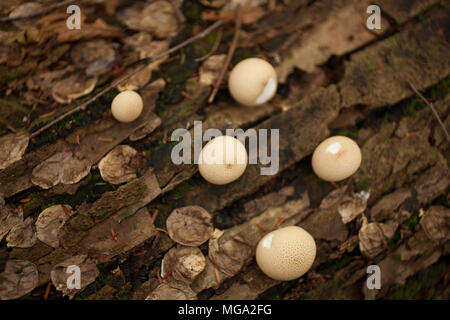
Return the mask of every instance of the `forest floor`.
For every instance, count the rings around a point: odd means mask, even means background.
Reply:
[[[250,109],[238,105],[227,92],[226,79],[217,83],[236,30],[236,1],[170,1],[86,0],[72,2],[81,6],[81,30],[67,30],[65,6],[36,17],[0,23],[0,299],[175,299],[449,299],[450,249],[450,144],[430,107],[414,90],[420,91],[435,108],[447,131],[450,127],[450,2],[435,0],[332,0],[252,1],[240,9],[240,36],[228,70],[247,57],[262,57],[274,65],[280,81],[276,95],[269,103]],[[192,130],[194,120],[203,120],[203,131],[209,128],[280,129],[279,172],[275,175],[260,175],[261,164],[251,165],[237,181],[223,186],[210,185],[199,174],[196,165],[175,165],[171,160],[171,134],[177,127]],[[267,231],[290,225],[299,225],[312,234],[317,243],[317,258],[309,272],[295,281],[279,282],[266,277],[253,261],[256,244]],[[211,215],[215,230],[208,240],[188,253],[205,258],[205,270],[191,278],[178,269],[185,252],[167,234],[166,219],[177,208],[194,205],[204,207]],[[320,180],[311,169],[311,155],[317,145],[330,135],[345,135],[355,140],[362,149],[362,165],[355,175],[335,185]],[[194,36],[221,19],[224,23],[194,42],[149,65],[87,106],[58,121],[54,120],[92,98],[148,58],[156,56]],[[120,123],[113,119],[109,106],[116,93],[126,89],[139,91],[144,101],[144,113],[132,123]],[[38,12],[56,1],[44,0],[30,7],[21,0],[7,0],[0,3],[0,17]],[[373,1],[380,6],[382,19],[379,31],[366,29],[367,8]],[[82,272],[81,289],[66,289],[66,266],[78,264]],[[381,270],[381,290],[367,289],[367,266],[378,265]],[[101,159],[114,156],[115,166],[99,169]],[[106,172],[120,177],[118,182],[105,181]],[[221,86],[213,102],[208,101],[215,85]],[[44,211],[52,222],[37,219]],[[118,145],[130,146],[127,155]]]

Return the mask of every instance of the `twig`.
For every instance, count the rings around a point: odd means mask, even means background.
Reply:
[[[151,248],[154,249],[155,249],[158,244],[160,240],[160,232],[158,231],[156,231],[156,234],[154,240],[153,239]]]
[[[158,214],[158,209],[155,209],[155,210],[152,216],[151,223],[153,226],[154,224]]]
[[[236,13],[235,30],[233,39],[226,58],[225,62],[218,79],[215,84],[212,92],[208,100],[209,104],[213,102],[225,75],[237,45],[239,39],[242,20],[242,11],[239,5],[236,9]]]
[[[47,300],[50,292],[51,286],[51,282],[48,282],[44,295],[43,299],[46,300]]]
[[[287,218],[282,218],[273,226],[272,230],[274,230],[278,228],[279,226],[287,220]]]
[[[221,280],[219,271],[215,266],[214,269],[216,280],[219,285],[221,284]]]
[[[61,206],[64,212],[70,217],[72,217],[71,211],[64,205],[61,204]]]
[[[7,128],[14,133],[17,133],[17,130],[13,127],[11,125],[7,125]]]
[[[4,17],[0,18],[0,22],[9,22],[19,20],[34,18],[40,16],[44,15],[58,8],[65,6],[67,6],[80,0],[64,0],[66,1],[59,2],[42,9],[42,10],[25,15],[13,17]]]
[[[220,26],[225,22],[222,21],[217,21],[203,31],[192,37],[175,46],[160,54],[153,57],[143,59],[136,62],[136,64],[143,63],[143,64],[128,74],[117,80],[90,99],[84,103],[76,107],[64,114],[60,116],[46,125],[31,134],[30,138],[34,137],[70,115],[81,110],[85,110],[87,106],[114,88],[118,85],[125,81],[145,68],[151,63],[164,57],[169,55],[199,39],[204,37],[212,31]]]
[[[433,104],[434,103],[429,102],[417,89],[412,83],[408,81],[408,83],[409,85],[416,94],[430,107],[433,113],[441,127],[448,142],[450,142],[450,136],[446,128]]]
[[[168,234],[168,231],[164,230],[166,229],[159,228],[155,228],[155,230],[162,232],[166,234]]]

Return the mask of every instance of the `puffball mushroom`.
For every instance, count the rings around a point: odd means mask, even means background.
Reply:
[[[143,108],[143,101],[140,95],[134,91],[129,90],[119,93],[113,100],[111,106],[111,110],[114,118],[120,122],[131,122],[135,120],[139,117],[142,112]]]
[[[344,180],[354,174],[360,166],[362,157],[360,149],[356,142],[349,138],[344,136],[333,136],[320,143],[315,150],[312,157],[312,167],[317,176],[323,180],[332,182]]]
[[[270,100],[276,93],[278,82],[277,74],[271,64],[262,59],[256,58],[248,58],[238,63],[231,71],[228,82],[228,87],[231,95],[236,101],[245,106],[254,106],[262,104]]]
[[[244,172],[246,168],[248,160],[247,152],[243,144],[236,138],[229,136],[220,136],[209,141],[201,151],[199,155],[198,164],[200,173],[204,179],[213,184],[222,185],[232,182],[239,178]]]
[[[315,259],[316,253],[316,247],[314,239],[307,231],[300,227],[296,226],[290,226],[270,232],[261,239],[256,249],[256,261],[260,269],[269,277],[276,280],[287,281],[295,279],[300,277],[310,269]]]

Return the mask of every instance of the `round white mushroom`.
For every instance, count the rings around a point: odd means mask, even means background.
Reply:
[[[256,261],[260,269],[269,277],[276,280],[287,281],[295,279],[300,277],[310,269],[314,261],[316,254],[316,246],[313,237],[305,230],[297,226],[289,226],[271,232],[264,236],[258,244],[256,251]]]
[[[344,136],[336,136],[328,138],[318,145],[313,154],[312,159],[312,167],[317,176],[323,180],[332,182],[344,180],[354,174],[360,166],[362,157],[360,148],[353,140]]]
[[[276,72],[272,65],[264,60],[259,58],[248,58],[238,63],[231,71],[228,82],[228,87],[231,95],[236,101],[245,106],[255,106],[263,104],[270,100],[275,94],[277,89],[278,81]]]
[[[236,138],[229,136],[220,136],[209,141],[201,151],[199,155],[198,164],[200,173],[204,179],[213,184],[222,185],[232,182],[239,178],[244,172],[246,168],[248,160],[247,152],[244,145]]]
[[[140,95],[134,91],[127,90],[120,93],[113,99],[111,106],[111,111],[114,118],[120,122],[131,122],[135,120],[139,117],[142,112],[143,108],[143,101]]]

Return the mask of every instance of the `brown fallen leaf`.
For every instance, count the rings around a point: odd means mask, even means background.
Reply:
[[[363,216],[363,224],[358,234],[359,240],[359,246],[361,253],[365,256],[369,258],[373,258],[387,249],[388,245],[388,241],[394,234],[398,226],[398,223],[393,221],[389,221],[386,223],[382,223],[374,222],[368,223],[367,219]]]
[[[57,81],[53,86],[51,92],[54,99],[58,102],[63,104],[67,104],[78,98],[86,95],[92,92],[97,84],[98,78],[96,77],[92,77],[87,79],[79,73],[70,76],[67,78]]]
[[[198,206],[188,206],[186,207],[178,208],[172,211],[166,221],[167,230],[170,238],[176,242],[186,246],[197,246],[207,241],[212,236],[213,230],[212,217],[206,210]]]
[[[25,16],[34,13],[43,9],[43,5],[41,3],[35,2],[27,2],[20,5],[13,10],[9,15],[10,18]],[[29,27],[33,26],[34,23],[36,19],[19,19],[21,20],[16,20],[12,22],[15,26],[21,29],[25,29]]]
[[[26,150],[28,146],[29,140],[29,134],[25,132],[20,132],[16,134],[12,133],[0,137],[0,170],[7,168],[11,164],[21,159]]]
[[[182,282],[188,284],[192,283],[197,276],[203,271],[206,265],[206,260],[200,249],[196,247],[188,247],[179,245],[172,248],[165,254],[162,264],[162,269],[161,274],[164,279],[168,279],[172,278],[173,280]]]
[[[36,243],[37,239],[36,231],[33,218],[31,216],[21,223],[14,226],[10,231],[6,238],[8,247],[12,247],[27,248],[32,247]]]
[[[171,282],[169,283],[163,283],[158,286],[145,300],[196,300],[196,295],[188,285],[182,283],[176,282]]]
[[[131,7],[129,7],[117,13],[117,18],[130,29],[140,31],[146,31],[159,38],[168,38],[176,35],[179,27],[175,9],[168,1],[157,1],[151,2],[147,1],[143,5],[139,3]]]
[[[143,88],[151,79],[152,71],[157,70],[160,64],[164,62],[168,58],[166,57],[162,59],[159,59],[151,63],[145,68],[141,71],[134,75],[129,79],[120,84],[117,88],[121,91],[128,90],[135,90]],[[169,47],[169,41],[164,40],[162,41],[153,41],[146,43],[141,43],[142,40],[138,40],[133,42],[131,41],[126,42],[128,46],[132,48],[138,55],[139,59],[142,59],[156,56],[166,51]]]
[[[111,43],[101,39],[92,40],[78,43],[71,48],[71,57],[75,65],[79,68],[84,70],[87,77],[105,73],[111,70],[116,59],[116,53]]]
[[[22,260],[8,260],[6,263],[4,272],[0,274],[0,291],[0,300],[10,300],[19,298],[32,291],[38,284],[39,280],[38,271],[36,265],[30,262]]]
[[[199,83],[206,85],[213,85],[218,79],[226,59],[226,54],[220,54],[218,55],[214,55],[208,58],[202,65],[199,70],[199,77],[200,75]]]
[[[446,208],[442,206],[431,206],[423,215],[420,221],[420,224],[429,238],[434,241],[443,243],[449,239],[450,239],[450,209]]]
[[[137,151],[131,147],[127,145],[118,145],[111,151],[99,162],[98,166],[101,175],[104,180],[112,184],[119,184],[130,181],[135,178],[136,178],[138,169],[132,166],[132,162],[133,158],[137,155]]]
[[[36,226],[37,238],[41,241],[50,246],[54,248],[58,248],[60,244],[59,237],[60,232],[69,217],[66,213],[61,205],[55,205],[46,209],[40,213],[36,222]],[[65,205],[66,208],[71,209],[70,205]]]
[[[11,229],[16,226],[23,222],[23,210],[21,206],[17,207],[14,207],[4,204],[3,198],[0,197],[0,242],[4,236],[8,234]]]
[[[89,259],[87,255],[77,255],[66,260],[54,266],[50,273],[52,282],[58,291],[62,291],[63,295],[68,296],[71,300],[76,293],[81,291],[96,279],[99,274],[99,271],[94,261]],[[79,289],[75,288],[71,289],[68,288],[68,278],[73,274],[73,270],[69,270],[70,272],[66,272],[68,271],[68,267],[74,265],[80,268],[81,279]]]
[[[111,26],[106,23],[100,18],[91,24],[83,21],[83,14],[82,17],[82,28],[80,29],[68,30],[66,24],[67,14],[56,14],[54,13],[43,18],[36,22],[37,25],[40,29],[41,33],[46,35],[49,37],[55,37],[53,43],[54,45],[62,43],[73,42],[81,40],[88,40],[96,38],[119,38],[125,35],[124,33],[120,28]],[[49,19],[50,17],[53,21]]]
[[[78,182],[83,178],[89,174],[91,166],[89,161],[83,157],[79,158],[70,152],[61,152],[57,153],[40,164],[33,169],[31,179],[32,183],[41,187],[41,188],[48,189],[60,183],[67,184],[74,184]]]

